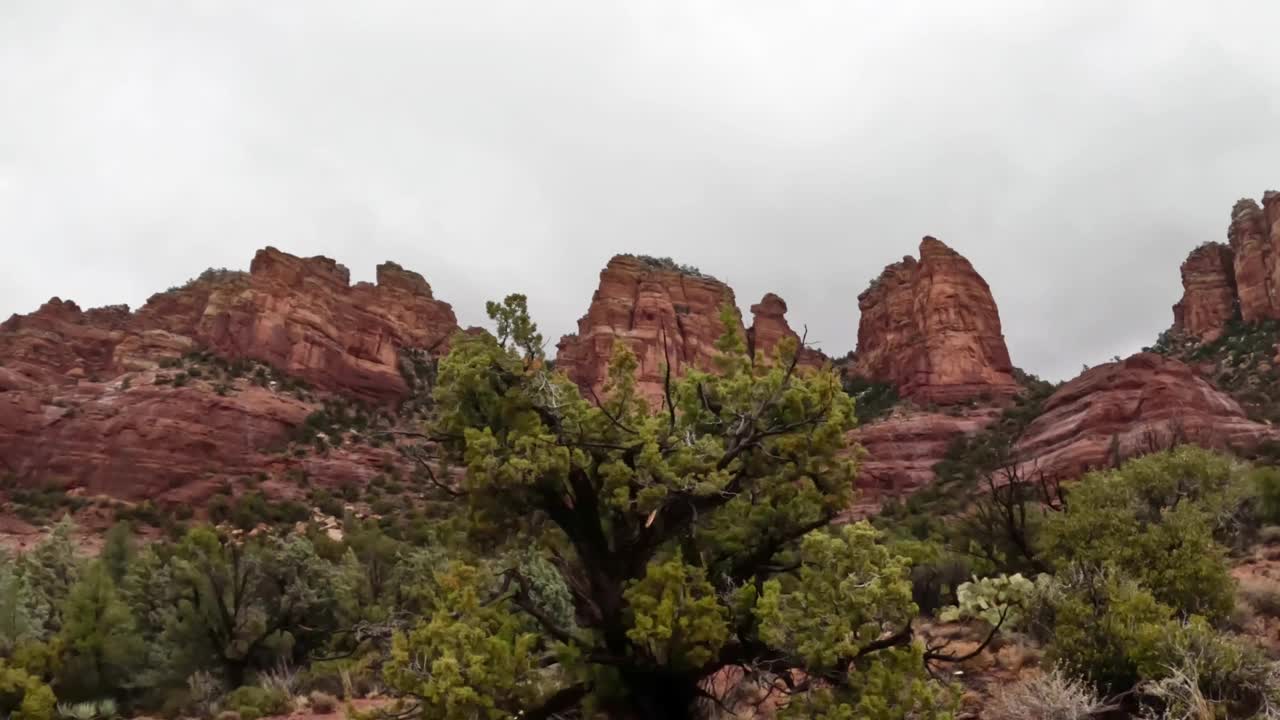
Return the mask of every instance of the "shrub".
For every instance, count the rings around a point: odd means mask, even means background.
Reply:
[[[1259,649],[1232,636],[1219,633],[1202,621],[1194,620],[1167,633],[1158,650],[1158,665],[1146,671],[1154,678],[1141,686],[1143,693],[1158,700],[1164,711],[1163,718],[1178,719],[1254,717],[1266,711],[1280,711],[1280,687],[1276,683],[1276,670]]]
[[[1273,583],[1259,582],[1242,582],[1240,588],[1241,597],[1253,610],[1262,615],[1274,618],[1280,618],[1280,587]]]
[[[1273,467],[1257,468],[1250,474],[1258,493],[1260,506],[1259,510],[1261,520],[1270,524],[1280,524],[1280,468]]]
[[[1161,636],[1174,626],[1172,609],[1158,602],[1150,593],[1129,580],[1121,580],[1112,573],[1073,567],[1060,582],[1058,595],[1051,601],[1055,635],[1046,655],[1055,668],[1074,677],[1087,681],[1101,692],[1108,694],[1127,691],[1144,678],[1140,669],[1156,664],[1162,659],[1155,648]]]
[[[53,720],[55,711],[56,699],[51,689],[38,678],[21,669],[9,667],[0,659],[0,717],[8,717],[12,720]]]
[[[1116,470],[1090,473],[1070,491],[1068,512],[1052,513],[1044,526],[1044,553],[1056,566],[1065,567],[1075,563],[1091,567],[1111,567],[1149,590],[1155,599],[1184,615],[1199,614],[1215,621],[1227,618],[1234,606],[1234,584],[1226,568],[1226,549],[1216,539],[1231,531],[1236,510],[1245,500],[1237,464],[1227,457],[1193,446],[1185,446],[1129,461]]]
[[[308,697],[311,710],[317,714],[329,714],[335,711],[338,706],[338,701],[336,697],[330,694],[318,691],[312,691]]]
[[[1045,674],[1039,674],[997,689],[992,699],[983,710],[983,717],[988,720],[1087,720],[1101,713],[1107,706],[1091,687],[1058,671]]]
[[[1017,627],[1024,622],[1026,610],[1030,607],[1037,592],[1037,583],[1051,582],[1050,577],[1046,575],[1034,581],[1019,574],[990,577],[963,583],[957,589],[957,604],[940,614],[940,619],[949,622],[970,619],[979,619],[992,626],[1000,625],[1009,628]]]
[[[224,708],[238,713],[243,720],[254,720],[266,716],[287,714],[290,710],[291,701],[289,695],[280,689],[269,689],[261,687],[245,686],[237,689],[228,694],[224,700]]]

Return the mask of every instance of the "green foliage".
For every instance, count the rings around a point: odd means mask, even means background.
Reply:
[[[230,692],[223,700],[222,704],[226,709],[238,713],[241,720],[257,720],[261,717],[275,715],[287,715],[291,709],[291,700],[288,694],[278,689],[271,689],[255,686],[242,686]]]
[[[294,501],[277,501],[269,498],[260,491],[252,491],[231,499],[224,496],[216,496],[209,506],[209,517],[211,521],[218,523],[226,522],[241,530],[252,530],[260,525],[275,526],[290,526],[310,519],[311,513],[307,507]]]
[[[0,660],[0,716],[7,717],[13,720],[53,720],[56,700],[51,688],[37,677],[23,670],[7,665],[4,660]]]
[[[170,564],[172,579],[168,589],[174,595],[173,612],[165,618],[167,638],[190,654],[188,662],[198,666],[210,660],[220,665],[230,685],[242,685],[248,669],[262,666],[285,646],[315,647],[326,639],[326,628],[333,628],[342,598],[352,592],[349,579],[316,554],[314,546],[304,538],[295,536],[287,540],[267,537],[240,544],[205,528],[192,528],[174,549]]]
[[[1053,604],[1055,630],[1048,656],[1051,663],[1064,670],[1068,675],[1085,679],[1105,694],[1127,691],[1142,679],[1142,670],[1166,659],[1157,652],[1161,635],[1176,625],[1173,609],[1158,602],[1150,593],[1131,581],[1118,579],[1114,573],[1101,573],[1079,568],[1064,580],[1060,595]]]
[[[958,687],[945,687],[931,681],[923,669],[923,648],[918,644],[888,651],[862,673],[852,676],[850,686],[843,688],[825,688],[799,696],[778,713],[780,720],[947,720],[955,718],[960,702],[960,692]]]
[[[471,720],[475,718],[505,719],[536,703],[544,692],[538,680],[537,636],[527,631],[517,617],[498,606],[482,603],[483,575],[473,567],[454,562],[436,574],[435,580],[441,594],[436,609],[410,632],[396,637],[385,672],[386,679],[394,688],[418,697],[431,711],[423,716],[443,720]]]
[[[900,401],[896,385],[889,383],[877,382],[858,375],[845,375],[843,382],[843,387],[846,393],[855,400],[857,416],[861,424],[867,424],[889,414]]]
[[[1215,533],[1224,532],[1248,488],[1239,481],[1240,474],[1231,459],[1193,446],[1185,446],[1135,459],[1115,470],[1088,474],[1071,490],[1069,512],[1052,514],[1046,526],[1043,541],[1044,551],[1057,565],[1081,564],[1093,567],[1111,567],[1148,589],[1157,600],[1183,614],[1199,614],[1214,620],[1224,619],[1234,606],[1234,584],[1227,571],[1225,548],[1215,540]]]
[[[1150,350],[1194,364],[1212,366],[1210,376],[1214,384],[1224,390],[1239,402],[1252,419],[1269,422],[1280,422],[1280,369],[1273,361],[1276,346],[1280,341],[1280,321],[1270,320],[1245,324],[1238,315],[1226,323],[1223,334],[1212,342],[1202,343],[1193,337],[1173,332],[1164,333]]]
[[[56,683],[60,696],[71,699],[85,700],[114,694],[127,686],[133,674],[141,665],[145,651],[137,634],[134,618],[117,590],[109,569],[103,561],[91,564],[72,588],[65,604],[63,623],[59,638],[62,649]]]
[[[1004,539],[988,537],[979,527],[942,523],[945,517],[965,513],[972,503],[981,481],[998,473],[1012,464],[1014,445],[1025,429],[1043,410],[1043,404],[1057,387],[1023,371],[1015,371],[1015,375],[1024,389],[991,425],[976,433],[960,435],[949,445],[943,459],[934,466],[935,480],[906,499],[905,503],[887,503],[875,520],[878,527],[897,536],[923,540],[934,536],[961,553],[970,554],[970,544],[999,546]],[[1009,557],[1016,555],[1006,547],[992,547],[991,552]],[[1032,568],[1017,567],[1012,563],[1005,567],[989,569],[1013,572]]]
[[[834,668],[888,631],[903,627],[914,614],[907,562],[877,542],[877,532],[866,523],[848,525],[833,533],[814,533],[804,537],[800,551],[801,565],[798,572],[767,580],[755,612],[759,620],[761,640],[803,660],[806,667],[824,670]]]
[[[630,584],[623,596],[630,608],[631,618],[627,637],[657,663],[681,669],[699,668],[718,654],[728,637],[727,609],[719,603],[713,586],[706,580],[704,568],[687,565],[678,553],[668,561],[649,563],[644,577]]]
[[[526,361],[541,357],[542,353],[543,338],[528,314],[526,296],[521,294],[509,294],[501,304],[491,301],[486,303],[486,313],[496,324],[498,342],[505,347],[509,343],[524,354]]]
[[[131,525],[126,521],[119,521],[109,529],[104,538],[104,543],[99,558],[106,568],[113,582],[118,582],[123,578],[136,551],[134,544],[133,531]]]
[[[1143,693],[1162,704],[1168,717],[1193,717],[1206,708],[1212,717],[1239,718],[1270,717],[1271,713],[1263,715],[1263,711],[1280,709],[1280,686],[1276,668],[1260,649],[1219,631],[1199,619],[1194,620],[1166,632],[1159,643],[1158,652],[1161,661],[1146,669],[1148,680],[1142,686]]]
[[[31,551],[20,557],[21,570],[39,605],[49,609],[45,619],[45,631],[51,635],[62,627],[62,606],[80,575],[81,565],[76,555],[73,537],[76,526],[69,516],[65,516],[53,528],[49,535]]]
[[[761,664],[779,672],[820,670],[835,682],[821,693],[855,713],[886,707],[887,717],[908,717],[901,697],[928,698],[938,688],[927,676],[907,622],[915,613],[907,560],[890,552],[866,523],[831,532],[823,528],[849,505],[856,467],[843,439],[854,423],[854,406],[834,372],[793,374],[788,370],[795,343],[783,344],[780,363],[752,365],[735,307],[722,307],[715,375],[691,369],[663,386],[660,399],[645,396],[636,385],[637,358],[625,345],[616,345],[601,397],[586,401],[572,383],[540,362],[523,337],[535,332],[519,297],[491,307],[502,337],[459,335],[439,364],[433,394],[435,414],[428,428],[439,457],[466,469],[460,490],[470,506],[465,538],[488,551],[463,580],[445,581],[461,569],[432,560],[429,582],[412,583],[425,619],[399,637],[384,675],[393,688],[423,698],[423,717],[496,717],[520,708],[537,716],[539,704],[648,717],[694,717],[702,683],[727,664]]]
[[[0,656],[9,656],[23,643],[37,641],[43,636],[51,608],[48,603],[32,585],[20,563],[6,553],[0,550]]]
[[[1047,575],[1040,576],[1034,581],[1019,574],[1003,575],[988,577],[961,584],[957,590],[957,605],[946,609],[938,617],[945,622],[953,622],[968,619],[979,619],[992,626],[999,625],[1009,628],[1019,627],[1024,622],[1027,609],[1031,606],[1038,593],[1037,584],[1042,586],[1052,581]]]
[[[1254,470],[1250,476],[1259,497],[1259,516],[1262,521],[1274,525],[1280,525],[1280,468],[1274,467],[1262,467]]]

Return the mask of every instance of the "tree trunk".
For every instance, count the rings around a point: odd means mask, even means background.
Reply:
[[[228,688],[233,690],[244,685],[247,672],[247,661],[239,659],[224,658],[224,666],[225,674],[228,684]]]
[[[666,720],[697,720],[700,716],[697,705],[699,696],[697,680],[686,675],[648,671],[629,671],[623,670],[623,681],[628,690],[626,704],[619,716],[628,720],[648,720],[659,718]]]

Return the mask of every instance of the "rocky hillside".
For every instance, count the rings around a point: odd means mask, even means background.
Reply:
[[[0,325],[0,470],[10,486],[197,506],[224,485],[253,475],[288,497],[302,477],[321,485],[363,484],[399,461],[399,455],[371,430],[389,424],[415,381],[414,360],[443,352],[458,326],[451,306],[434,298],[425,279],[390,262],[377,267],[377,283],[350,283],[347,269],[327,258],[299,258],[269,247],[256,254],[249,272],[211,271],[178,288],[154,295],[134,313],[124,306],[86,310],[56,297],[30,315],[16,315]]]
[[[267,247],[255,256],[248,272],[214,271],[155,296],[134,312],[123,306],[86,310],[56,297],[37,310],[0,323],[0,472],[9,488],[41,488],[197,507],[225,485],[251,475],[284,497],[300,495],[297,477],[324,488],[363,483],[403,461],[384,431],[402,420],[401,403],[411,395],[423,364],[445,352],[458,324],[450,305],[435,298],[425,278],[390,262],[378,267],[376,283],[351,283],[347,269],[326,257],[301,258]],[[932,236],[919,243],[919,255],[890,264],[858,297],[858,348],[837,363],[806,347],[799,363],[810,371],[834,364],[858,402],[863,424],[849,436],[865,449],[859,480],[864,511],[917,491],[938,479],[968,478],[1008,460],[1068,478],[1173,437],[1249,453],[1280,439],[1269,422],[1280,418],[1276,322],[1280,315],[1280,194],[1266,193],[1261,204],[1242,200],[1233,210],[1226,244],[1209,243],[1193,250],[1182,268],[1184,295],[1174,307],[1174,326],[1149,353],[1093,368],[1055,390],[1016,369],[1005,344],[996,297],[967,258]],[[636,352],[641,392],[661,403],[664,368],[713,370],[724,307],[756,362],[769,363],[783,338],[798,339],[784,300],[771,292],[750,307],[750,326],[739,315],[734,290],[716,278],[666,259],[619,254],[608,261],[576,333],[560,339],[555,364],[588,394],[603,395],[606,369],[615,341]]]

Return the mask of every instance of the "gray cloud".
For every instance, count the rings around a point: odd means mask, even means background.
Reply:
[[[1015,363],[1054,379],[1142,346],[1170,323],[1181,258],[1198,242],[1223,238],[1230,204],[1280,183],[1280,45],[1275,42],[1280,6],[1270,0],[1220,4],[1123,1],[752,2],[560,1],[413,2],[0,0],[0,241],[4,246],[0,314],[29,311],[54,294],[91,305],[142,300],[211,266],[245,267],[258,246],[336,257],[363,280],[386,258],[423,272],[466,323],[481,323],[483,300],[523,290],[549,337],[572,330],[609,255],[626,251],[673,256],[731,282],[744,309],[770,289],[788,299],[793,325],[805,324],[833,355],[852,348],[857,333],[856,295],[878,271],[932,233],[967,255],[994,289]]]

